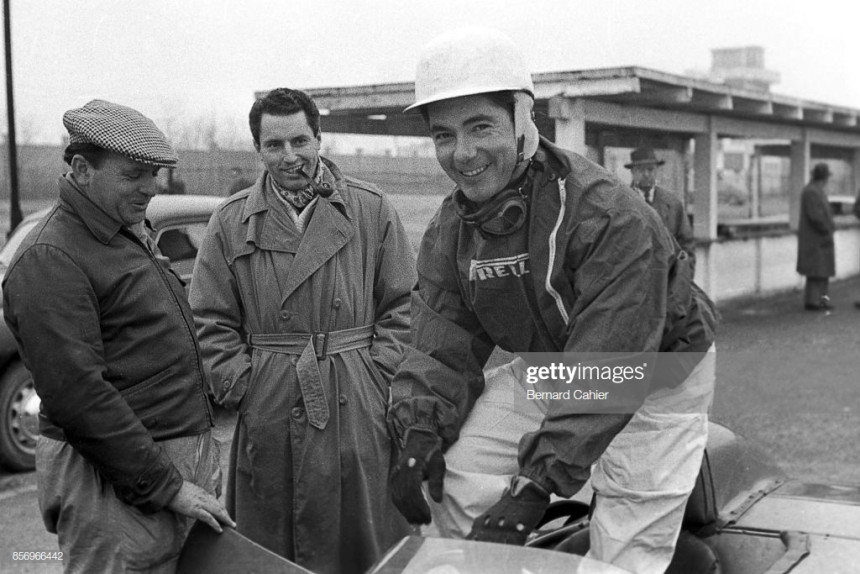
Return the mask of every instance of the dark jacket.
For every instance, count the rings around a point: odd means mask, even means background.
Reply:
[[[146,511],[160,510],[178,491],[183,479],[156,441],[207,432],[213,425],[192,317],[181,281],[164,257],[152,254],[135,235],[105,214],[68,179],[59,178],[60,197],[56,206],[28,235],[13,258],[3,284],[5,318],[15,337],[42,401],[41,432],[52,439],[67,440],[112,484],[121,499]]]
[[[681,248],[691,258],[691,266],[695,269],[696,244],[692,229],[683,202],[676,194],[659,186],[655,186],[653,200],[650,204],[657,212],[662,220]]]
[[[805,276],[822,278],[835,276],[834,222],[824,188],[827,183],[823,181],[812,181],[802,190],[798,234],[797,272]]]
[[[423,238],[418,261],[419,280],[412,303],[412,343],[393,382],[389,423],[399,439],[409,427],[426,428],[438,433],[446,447],[458,439],[459,430],[484,387],[482,369],[496,345],[510,352],[613,352],[706,351],[714,340],[714,308],[693,282],[688,258],[678,256],[675,243],[657,215],[629,188],[599,166],[542,138],[531,177],[529,222],[519,233],[499,238],[485,238],[458,218],[452,195],[445,199]],[[631,417],[623,414],[558,416],[547,415],[539,432],[528,435],[520,442],[520,472],[561,496],[571,496],[586,482],[590,466]]]

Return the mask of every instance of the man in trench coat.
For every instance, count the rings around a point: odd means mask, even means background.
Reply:
[[[820,163],[814,166],[812,173],[812,181],[802,190],[798,234],[797,272],[806,277],[804,300],[805,309],[813,311],[832,310],[829,295],[829,277],[835,276],[834,222],[830,209],[825,189],[828,180],[831,174],[827,164]]]
[[[217,401],[239,412],[231,453],[227,505],[241,533],[271,550],[317,573],[363,572],[410,529],[391,503],[386,486],[391,448],[385,422],[390,382],[409,337],[409,293],[416,279],[414,254],[399,218],[385,196],[374,186],[344,176],[332,162],[320,156],[319,112],[311,99],[300,91],[281,88],[254,102],[249,116],[254,143],[266,170],[253,186],[228,198],[212,217],[197,260],[189,295],[205,360]]]

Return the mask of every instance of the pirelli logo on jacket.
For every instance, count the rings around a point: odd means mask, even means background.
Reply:
[[[472,260],[470,264],[469,277],[470,281],[483,281],[502,278],[510,276],[520,277],[530,272],[528,267],[529,253],[523,253],[507,257],[484,260]]]

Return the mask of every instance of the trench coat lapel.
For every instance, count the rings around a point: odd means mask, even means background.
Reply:
[[[285,252],[295,254],[299,250],[302,239],[302,235],[291,222],[287,222],[287,215],[278,209],[270,209],[266,216],[256,221],[260,228],[251,230],[256,244],[261,249],[269,251]]]
[[[303,235],[282,291],[282,300],[285,301],[298,287],[321,267],[345,245],[349,242],[355,233],[352,222],[342,210],[345,206],[337,190],[329,198],[320,197]]]
[[[249,193],[242,216],[242,220],[246,225],[246,235],[244,243],[235,256],[249,255],[258,250],[284,253],[294,256],[299,249],[302,237],[296,228],[289,220],[288,216],[276,203],[272,202],[271,193],[267,188],[267,173],[264,172]],[[290,265],[281,264],[274,267],[274,272],[278,286],[288,283],[290,272]]]
[[[302,236],[289,219],[283,208],[277,204],[277,200],[271,197],[272,193],[267,184],[267,173],[264,173],[257,181],[248,197],[242,217],[242,221],[247,222],[247,228],[244,254],[252,252],[256,248],[269,251],[274,251],[295,254],[298,250]]]

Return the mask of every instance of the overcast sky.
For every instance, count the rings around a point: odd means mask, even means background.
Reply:
[[[782,74],[773,92],[860,109],[860,5],[853,1],[792,2],[757,0],[700,1],[684,0],[516,1],[494,0],[322,0],[303,2],[264,0],[162,0],[123,2],[112,0],[11,0],[15,91],[19,131],[28,139],[56,144],[63,133],[61,113],[97,97],[136,107],[159,123],[177,122],[189,117],[214,117],[226,129],[236,129],[244,138],[246,116],[255,90],[284,86],[302,88],[411,81],[420,47],[440,32],[461,25],[484,24],[508,33],[522,48],[533,72],[572,70],[636,65],[679,74],[691,69],[708,69],[711,48],[756,45],[764,46],[766,67]]]

